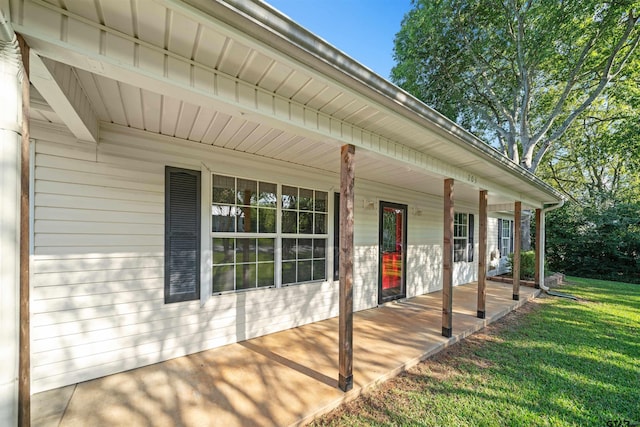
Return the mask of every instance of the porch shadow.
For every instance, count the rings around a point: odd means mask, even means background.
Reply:
[[[57,407],[66,408],[55,417],[41,418],[34,411],[32,425],[39,426],[121,425],[126,426],[189,426],[194,425],[231,427],[248,425],[265,426],[301,425],[359,395],[370,387],[397,374],[474,332],[538,295],[539,291],[531,288],[521,289],[521,301],[512,301],[510,285],[490,282],[487,286],[487,319],[475,318],[477,287],[475,283],[454,288],[453,338],[441,337],[441,291],[354,313],[354,388],[346,394],[337,389],[338,363],[338,319],[334,318],[273,334],[78,384],[70,398],[54,391],[33,395],[34,406],[53,404],[55,399],[69,399],[67,404],[58,401]]]

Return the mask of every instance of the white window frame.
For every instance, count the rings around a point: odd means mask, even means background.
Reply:
[[[513,238],[512,233],[512,226],[513,220],[507,219],[502,219],[502,227],[500,236],[501,240],[501,246],[504,253],[501,254],[501,256],[507,256],[511,253],[512,241]]]
[[[203,232],[202,269],[202,279],[206,280],[207,286],[201,286],[201,303],[206,302],[210,296],[230,294],[270,288],[279,288],[303,284],[324,282],[329,280],[330,243],[330,223],[329,219],[332,204],[329,198],[332,193],[326,189],[312,188],[302,185],[295,185],[279,182],[273,179],[242,176],[224,172],[213,172],[207,169],[207,182],[203,182],[203,194],[207,191],[207,196],[203,200],[203,224],[209,232]],[[212,199],[214,175],[233,177],[236,181],[240,179],[276,184],[276,233],[244,232],[230,232],[212,231],[213,219]],[[269,238],[274,238],[274,284],[270,286],[256,287],[218,292],[213,292],[213,242],[214,238],[224,238],[235,239],[248,238],[252,239]],[[282,186],[293,187],[300,189],[312,190],[315,198],[316,192],[326,193],[325,222],[325,234],[316,234],[282,233],[282,190]],[[299,282],[282,284],[282,265],[283,261],[282,240],[288,238],[325,240],[324,278],[322,279]],[[234,269],[237,264],[234,259]]]
[[[453,247],[454,252],[453,257],[454,262],[468,262],[468,257],[467,250],[468,252],[469,234],[469,214],[464,212],[454,212],[454,224]],[[464,254],[462,259],[456,259],[456,255],[458,251],[456,248],[456,242],[460,241],[464,241]],[[464,222],[459,221],[460,218],[464,218]]]

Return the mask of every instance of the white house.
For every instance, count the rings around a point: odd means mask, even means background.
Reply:
[[[18,396],[28,402],[28,395],[340,315],[347,341],[351,312],[442,289],[449,298],[451,285],[479,281],[479,316],[484,315],[483,278],[516,243],[520,209],[536,209],[539,230],[544,228],[544,210],[562,201],[556,191],[435,111],[312,34],[265,3],[243,0],[2,0],[0,6],[1,154],[2,237],[0,425],[15,424],[19,411]],[[25,141],[30,168],[23,173],[29,203],[20,209],[20,140]],[[351,353],[341,350],[340,387],[349,389]],[[443,334],[451,334],[451,317],[443,300]],[[28,56],[30,89],[20,89]],[[23,119],[29,123],[30,134],[20,129]],[[29,227],[20,239],[20,220]],[[20,256],[20,242],[29,244]],[[25,41],[19,48],[16,33]],[[19,272],[29,267],[21,282]]]

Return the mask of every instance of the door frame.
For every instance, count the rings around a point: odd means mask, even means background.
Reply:
[[[407,256],[407,233],[408,211],[408,206],[405,204],[400,204],[391,202],[381,201],[379,203],[379,214],[378,229],[379,233],[378,250],[378,281],[377,285],[378,299],[378,304],[382,304],[399,299],[406,298]],[[386,207],[402,210],[403,211],[402,238],[402,269],[401,292],[397,295],[387,297],[383,297],[382,293],[383,277],[383,253],[382,249],[383,239],[383,222],[384,208]]]

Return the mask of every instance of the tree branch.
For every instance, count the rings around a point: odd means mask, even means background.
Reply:
[[[532,164],[532,170],[535,170],[548,148],[556,139],[560,137],[573,122],[603,91],[608,83],[620,72],[622,65],[616,70],[615,74],[611,74],[611,69],[617,55],[627,44],[638,20],[638,18],[629,14],[625,31],[610,54],[603,69],[601,78],[597,86],[591,93],[563,122],[542,145],[534,157]],[[636,49],[640,41],[640,31],[631,41],[629,48],[622,60],[624,64]],[[557,117],[561,106],[559,101],[544,129],[537,133],[534,139],[538,134],[541,138],[550,127]],[[563,105],[566,99],[563,93],[564,99],[561,99]],[[576,67],[573,72],[578,72]],[[580,62],[585,61],[582,57]],[[582,54],[587,54],[584,50]],[[595,42],[595,39],[590,40]]]

